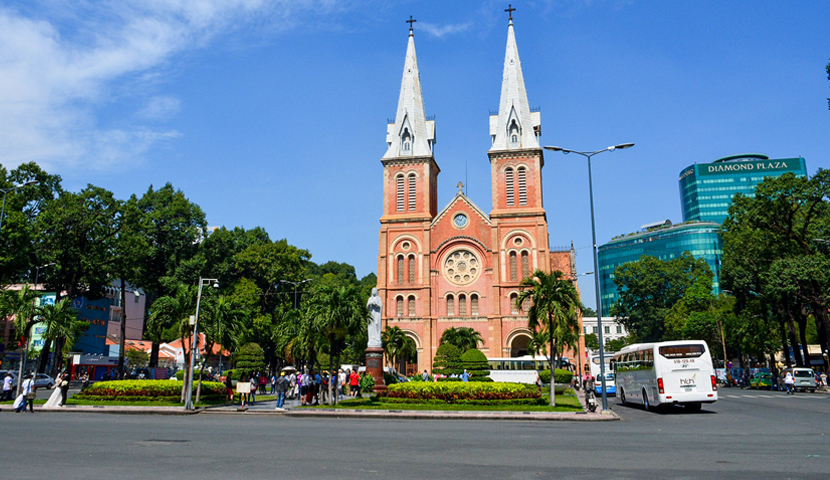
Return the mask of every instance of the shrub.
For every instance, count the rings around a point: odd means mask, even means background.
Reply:
[[[489,378],[489,364],[487,358],[480,350],[474,348],[468,350],[461,355],[460,359],[464,369],[466,369],[470,377],[469,381],[492,381]]]
[[[437,350],[434,358],[433,371],[436,374],[441,374],[449,376],[453,374],[458,374],[462,372],[463,368],[460,361],[461,353],[458,348],[450,344],[442,344]]]
[[[194,381],[198,381],[201,373],[202,375],[202,379],[205,380],[209,378],[207,370],[203,373],[198,369],[194,369]],[[186,370],[178,370],[175,374],[176,380],[182,381]]]
[[[399,383],[398,378],[397,376],[391,374],[384,371],[383,376],[384,374],[384,381],[386,386],[393,384]]]
[[[360,380],[360,391],[363,393],[371,393],[375,385],[374,376],[367,374],[362,376]]]
[[[121,400],[136,401],[180,401],[183,381],[159,380],[121,380],[119,381],[109,381],[97,382],[88,387],[82,392],[74,395],[73,398],[88,400],[111,401]],[[224,398],[225,388],[223,384],[218,382],[203,382],[201,393],[202,399],[219,399]]]
[[[264,353],[261,347],[255,343],[248,343],[240,348],[237,359],[236,368],[238,376],[244,375],[249,378],[252,374],[257,373],[264,372],[266,368],[264,357]]]
[[[503,399],[491,400],[463,399],[453,401],[452,404],[463,405],[483,405],[487,406],[510,405],[548,405],[547,401],[541,397],[536,398]],[[385,397],[374,401],[392,404],[415,404],[438,405],[447,405],[447,401],[434,399],[426,400],[391,397]]]
[[[462,383],[458,382],[409,382],[390,386],[386,392],[387,398],[399,398],[417,400],[439,400],[449,403],[455,403],[461,400],[500,400],[535,399],[541,397],[535,386],[522,384],[499,382],[493,382],[489,383],[481,382]]]
[[[569,384],[574,374],[568,370],[562,369],[555,369],[555,382],[558,384]],[[539,372],[540,377],[543,383],[550,383],[550,370],[548,369]]]

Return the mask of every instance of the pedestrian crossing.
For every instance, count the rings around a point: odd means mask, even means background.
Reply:
[[[721,398],[727,398],[738,399],[742,398],[761,399],[772,399],[786,397],[786,398],[809,399],[820,399],[825,397],[825,395],[820,395],[807,393],[791,395],[781,394],[774,394],[763,394],[759,395],[747,394],[721,394]]]

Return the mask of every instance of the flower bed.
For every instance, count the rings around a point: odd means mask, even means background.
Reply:
[[[161,380],[122,380],[120,381],[109,381],[97,382],[72,397],[76,399],[85,400],[108,401],[120,400],[129,401],[180,401],[183,381]],[[202,382],[201,398],[207,400],[224,398],[225,388],[223,384],[216,382]]]
[[[438,400],[449,403],[474,400],[505,401],[524,399],[536,399],[540,397],[538,390],[535,386],[520,384],[500,382],[412,382],[390,385],[385,395],[389,399],[396,398],[414,400]]]

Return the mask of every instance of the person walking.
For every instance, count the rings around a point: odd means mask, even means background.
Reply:
[[[426,369],[425,369],[422,375],[422,380],[425,382],[429,381],[429,375]]]
[[[285,376],[285,372],[281,372],[280,376],[276,378],[275,383],[275,387],[277,395],[277,399],[276,410],[284,410],[284,405],[286,394],[289,388],[289,383]]]
[[[784,380],[786,387],[788,396],[789,394],[793,394],[795,393],[794,389],[794,385],[795,381],[793,376],[791,372],[787,372]]]
[[[12,399],[12,388],[13,378],[10,372],[6,372],[6,374],[3,380],[3,385],[2,389],[3,393],[2,398],[4,401],[8,401]]]
[[[360,377],[356,371],[352,371],[349,380],[349,384],[351,392],[351,397],[356,397],[359,391]]]
[[[225,383],[227,402],[232,404],[234,399],[234,393],[233,388],[232,377],[230,374],[226,374],[224,383]]]
[[[347,368],[344,374],[344,395],[350,397],[351,395],[351,370]]]
[[[250,403],[253,404],[256,402],[257,380],[257,374],[253,374],[251,377],[250,382]]]
[[[338,370],[337,381],[337,390],[338,400],[342,400],[344,393],[345,386],[346,382],[346,377],[344,372],[342,368]]]
[[[36,395],[36,389],[34,385],[34,381],[31,374],[27,374],[22,384],[22,400],[15,410],[17,412],[25,411],[27,403],[29,407],[30,413],[33,413],[33,405]]]
[[[465,368],[461,377],[463,382],[469,382],[469,378],[470,378],[469,374]]]
[[[270,378],[271,382],[270,395],[275,395],[276,393],[276,385],[277,377],[276,373],[273,373]]]

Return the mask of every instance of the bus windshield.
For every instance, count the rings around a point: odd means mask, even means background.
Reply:
[[[660,346],[659,349],[659,354],[666,358],[696,358],[702,356],[704,353],[704,346],[700,344],[691,344],[689,345],[682,345]]]

